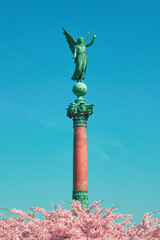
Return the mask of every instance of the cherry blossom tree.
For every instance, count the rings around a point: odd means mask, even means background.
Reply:
[[[3,213],[0,213],[1,218],[0,223],[0,240],[24,240],[22,239],[30,240],[61,240],[66,239],[71,240],[76,239],[85,240],[89,240],[93,239],[98,240],[139,240],[137,239],[146,240],[160,240],[160,218],[153,218],[153,213],[146,213],[143,218],[141,224],[136,224],[132,221],[133,215],[114,213],[117,208],[114,206],[111,208],[100,208],[100,202],[94,202],[88,209],[82,208],[81,203],[77,201],[73,200],[71,204],[71,210],[64,209],[59,203],[57,208],[56,206],[51,212],[35,206],[32,208],[35,209],[28,214],[20,210],[12,209],[6,209],[10,212],[18,215],[18,218],[12,217],[4,219],[2,217]],[[42,213],[44,216],[42,220],[35,218],[35,213]]]

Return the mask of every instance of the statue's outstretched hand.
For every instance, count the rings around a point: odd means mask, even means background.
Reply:
[[[96,33],[92,36],[95,38],[96,37]]]

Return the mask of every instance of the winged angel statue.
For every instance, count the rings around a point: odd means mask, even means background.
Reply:
[[[85,73],[86,72],[87,64],[87,55],[86,48],[92,45],[94,42],[96,35],[96,34],[93,35],[93,39],[92,40],[89,44],[85,44],[85,42],[90,34],[90,31],[88,34],[84,39],[81,37],[78,38],[77,43],[75,40],[63,27],[64,34],[66,38],[70,48],[73,54],[74,63],[76,63],[76,65],[74,73],[72,77],[72,80],[76,80],[82,82],[83,82]]]

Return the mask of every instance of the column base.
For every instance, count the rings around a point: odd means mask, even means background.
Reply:
[[[88,206],[88,191],[86,191],[74,190],[73,193],[72,199],[78,200],[80,203],[81,201],[82,207],[85,207],[87,210]]]

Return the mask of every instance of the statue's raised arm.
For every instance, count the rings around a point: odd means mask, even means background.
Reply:
[[[77,43],[75,40],[63,27],[64,34],[66,38],[73,55],[74,61],[76,64],[75,71],[72,77],[72,80],[76,81],[75,80],[83,82],[85,73],[86,72],[87,64],[87,56],[86,47],[87,47],[91,46],[94,42],[96,35],[96,34],[93,35],[93,39],[92,40],[89,44],[85,44],[85,42],[89,36],[90,35],[90,31],[88,34],[84,39],[81,37],[78,38]]]
[[[96,33],[95,35],[94,33],[92,41],[88,44],[86,44],[86,47],[88,47],[92,45],[93,44],[96,37]]]

